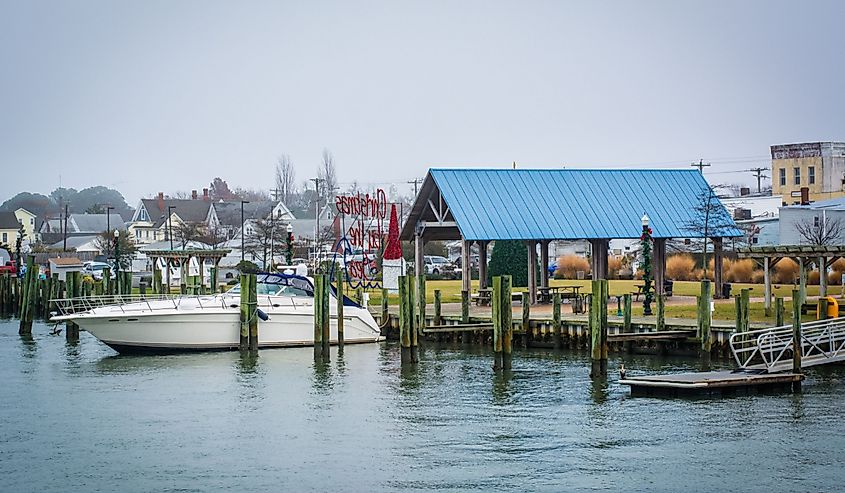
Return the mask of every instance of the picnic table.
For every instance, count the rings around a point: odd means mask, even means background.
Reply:
[[[471,294],[471,300],[475,301],[476,305],[481,306],[487,306],[491,303],[492,299],[492,295],[493,291],[492,288],[479,288],[476,293]],[[522,293],[518,292],[512,292],[512,301],[524,301]]]

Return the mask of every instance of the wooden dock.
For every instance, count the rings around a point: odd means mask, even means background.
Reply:
[[[687,395],[725,395],[750,394],[763,391],[791,390],[796,383],[800,383],[804,378],[803,374],[790,372],[774,373],[723,370],[718,371],[639,376],[620,379],[618,383],[631,386],[632,396],[662,396],[671,397]]]

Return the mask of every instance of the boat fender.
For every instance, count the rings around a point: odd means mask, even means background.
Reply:
[[[263,311],[260,309],[256,309],[256,315],[263,321],[265,321],[269,320],[269,316]]]

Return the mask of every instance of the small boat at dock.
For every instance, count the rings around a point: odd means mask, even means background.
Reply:
[[[240,336],[240,285],[236,285],[223,294],[190,296],[180,295],[120,295],[87,297],[55,300],[58,313],[50,319],[54,322],[72,321],[101,341],[121,353],[156,352],[173,352],[197,350],[232,350],[238,348]],[[251,316],[260,316],[258,348],[314,346],[314,288],[310,278],[289,274],[263,273],[257,276],[257,311]],[[368,343],[381,341],[380,329],[368,310],[344,296],[344,343]],[[337,342],[336,296],[332,293],[330,338],[332,345]]]

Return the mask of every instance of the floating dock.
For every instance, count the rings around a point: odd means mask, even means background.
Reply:
[[[618,383],[631,386],[631,396],[660,396],[671,397],[687,395],[698,395],[711,396],[752,394],[757,392],[791,390],[803,380],[804,376],[799,373],[785,372],[780,373],[752,372],[740,370],[716,371],[640,376],[620,379]]]

